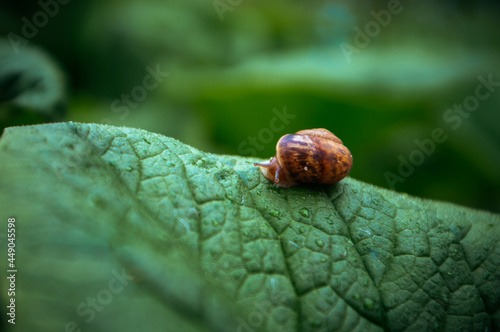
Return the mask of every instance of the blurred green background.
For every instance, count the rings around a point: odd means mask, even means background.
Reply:
[[[453,202],[500,213],[500,90],[495,86],[474,112],[454,113],[448,109],[475,95],[480,76],[500,82],[500,5],[495,1],[307,1],[169,0],[71,1],[43,0],[39,2],[25,0],[0,4],[0,127],[59,121],[76,121],[135,127],[168,135],[208,152],[267,158],[274,155],[276,142],[281,135],[308,128],[324,127],[338,135],[353,154],[354,164],[351,176],[359,180],[421,197]],[[443,128],[447,139],[419,161],[415,140],[428,140],[435,128]],[[406,176],[400,174],[401,158],[422,163]],[[400,177],[398,181],[388,180],[389,173]],[[157,82],[150,74],[157,71]]]

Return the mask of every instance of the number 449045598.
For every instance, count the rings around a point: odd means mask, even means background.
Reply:
[[[9,259],[8,257],[9,264],[9,268],[13,269],[15,266],[14,261],[15,263],[15,218],[9,218],[8,221],[8,253]]]

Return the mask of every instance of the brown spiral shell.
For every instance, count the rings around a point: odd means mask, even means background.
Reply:
[[[311,183],[312,184],[333,184],[345,178],[351,170],[353,161],[352,155],[339,138],[326,129],[319,128],[317,129],[301,130],[294,134],[288,134],[281,137],[276,146],[276,156],[266,163],[254,163],[255,166],[259,166],[264,176],[278,186],[283,187],[289,187],[301,184]]]

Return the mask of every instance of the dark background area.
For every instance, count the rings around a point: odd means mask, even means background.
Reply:
[[[234,6],[226,1],[187,1],[183,0],[72,1],[63,4],[46,0],[48,11],[36,1],[18,1],[0,4],[0,127],[60,121],[76,121],[135,127],[168,135],[208,152],[267,158],[275,155],[275,144],[281,135],[308,128],[324,127],[338,135],[353,154],[354,164],[350,177],[420,197],[446,201],[500,213],[500,91],[494,91],[460,122],[446,120],[445,113],[474,94],[482,76],[500,83],[500,8],[496,1],[402,1],[385,26],[377,22],[372,11],[380,15],[395,1],[246,1]],[[146,76],[158,68],[167,75],[141,99],[127,106],[121,96],[142,90]],[[420,152],[415,140],[428,142],[436,128],[443,128],[447,138],[426,155]],[[378,26],[366,44],[348,58],[342,51],[341,45],[360,46],[358,32]],[[408,176],[400,174],[401,160],[415,158],[419,154],[425,157]],[[12,34],[24,38],[17,53],[13,51]],[[35,26],[36,34],[26,37],[26,20]],[[388,173],[402,177],[391,186],[387,179]],[[275,120],[285,109],[290,118],[286,121]],[[228,9],[219,15],[221,3]]]

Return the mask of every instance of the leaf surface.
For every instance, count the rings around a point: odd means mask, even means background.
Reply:
[[[494,330],[500,328],[500,216],[450,204],[423,200],[379,188],[348,178],[333,186],[274,188],[253,165],[254,159],[205,153],[171,138],[136,129],[77,123],[57,124],[7,128],[0,140],[0,188],[2,221],[16,217],[16,329],[44,331],[114,331],[311,331]],[[5,304],[8,285],[4,282],[1,293]],[[0,266],[6,272],[7,258],[2,258]]]

